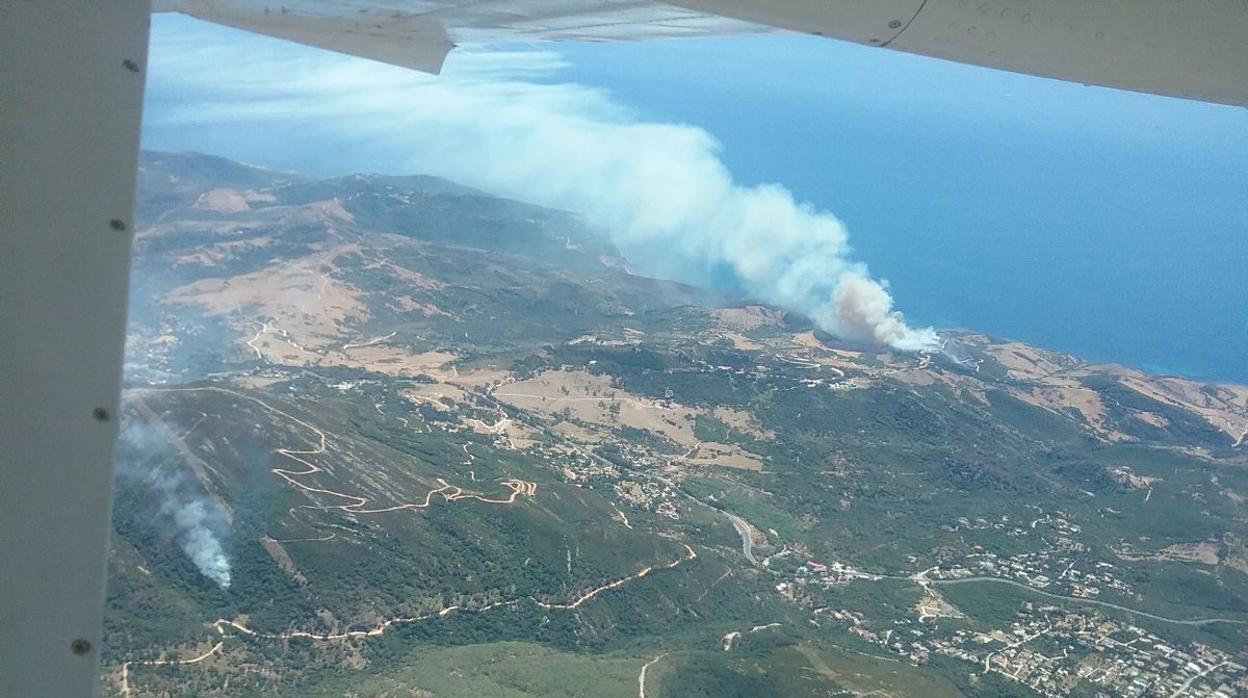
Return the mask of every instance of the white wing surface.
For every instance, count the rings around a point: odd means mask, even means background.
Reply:
[[[446,54],[456,45],[519,41],[617,41],[766,32],[780,29],[822,35],[868,45],[1041,76],[1227,104],[1248,105],[1248,0],[735,0],[479,0],[158,0],[156,10],[180,12],[213,22],[429,72],[438,72]]]

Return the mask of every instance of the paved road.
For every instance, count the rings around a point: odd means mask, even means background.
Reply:
[[[1159,621],[1175,624],[1191,626],[1202,626],[1217,623],[1248,624],[1248,620],[1216,617],[1211,618],[1187,620],[1173,619],[1105,601],[1050,593],[1012,580],[993,577],[969,577],[957,579],[926,579],[927,583],[937,585],[948,585],[981,582],[1004,584],[1016,587],[1044,597],[1093,605],[1104,607]]]
[[[752,564],[757,565],[758,563],[752,552],[752,542],[751,527],[749,523],[742,518],[727,511],[719,510],[725,516],[729,519],[741,537],[742,545],[742,553],[747,560]]]

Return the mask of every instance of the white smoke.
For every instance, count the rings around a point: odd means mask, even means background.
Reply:
[[[229,588],[231,581],[231,566],[219,539],[212,528],[211,522],[213,518],[206,502],[201,499],[188,502],[178,502],[174,500],[168,500],[162,504],[162,512],[172,516],[178,531],[177,538],[181,547],[202,574],[223,588]]]
[[[818,327],[839,337],[913,351],[934,349],[938,341],[934,330],[911,328],[894,308],[886,283],[872,279],[864,265],[851,261],[845,226],[832,215],[798,202],[779,184],[747,187],[736,184],[718,156],[719,145],[707,132],[689,125],[646,122],[600,91],[574,84],[549,82],[564,65],[552,52],[454,52],[443,76],[437,78],[378,64],[237,34],[195,31],[174,41],[153,40],[153,90],[176,89],[183,100],[188,90],[201,98],[161,114],[167,124],[267,122],[287,133],[296,130],[332,147],[333,169],[386,170],[431,173],[498,194],[579,212],[606,230],[643,270],[681,277],[683,269],[730,269],[747,292],[761,300],[809,316]],[[245,48],[248,61],[232,60]]]
[[[835,319],[822,322],[819,314],[826,309],[815,310],[811,315],[819,325],[838,325],[843,334],[851,338],[870,341],[905,351],[918,351],[931,352],[939,347],[940,339],[932,328],[915,329],[907,326],[901,313],[892,309],[893,301],[886,289],[886,283],[876,281],[853,272],[848,272],[841,277],[833,296],[836,313]]]
[[[231,565],[222,545],[220,534],[226,527],[222,514],[203,495],[198,483],[184,474],[185,463],[160,431],[139,422],[131,422],[120,435],[116,473],[118,485],[137,489],[146,496],[154,497],[160,506],[153,526],[173,526],[173,539],[201,573],[223,589],[231,584]]]

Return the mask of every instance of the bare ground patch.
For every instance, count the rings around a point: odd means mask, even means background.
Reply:
[[[707,410],[644,397],[613,387],[609,377],[578,370],[556,370],[545,372],[527,380],[503,385],[493,393],[496,398],[514,407],[542,414],[552,418],[565,416],[574,421],[562,421],[553,427],[559,433],[585,443],[602,443],[617,437],[611,431],[621,427],[631,427],[653,433],[689,450],[677,461],[694,465],[718,465],[759,471],[763,464],[762,458],[739,445],[698,441],[694,431],[695,420],[700,415],[708,414]],[[734,427],[761,439],[775,437],[772,433],[761,428],[749,413],[721,408],[713,414]]]
[[[758,305],[750,305],[740,308],[725,308],[717,309],[711,312],[724,326],[741,331],[748,331],[765,327],[779,327],[783,321],[784,312]]]
[[[300,585],[307,584],[307,579],[298,569],[293,560],[283,546],[277,541],[267,536],[262,536],[259,540],[260,544],[277,565],[284,572]]]
[[[635,395],[611,386],[609,377],[578,370],[545,372],[530,379],[504,386],[494,393],[495,397],[516,407],[551,415],[562,413],[581,421],[609,428],[626,426],[655,432],[678,444],[690,447],[697,443],[693,427],[696,410]]]

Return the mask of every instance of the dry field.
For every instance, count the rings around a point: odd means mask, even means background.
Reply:
[[[720,407],[712,411],[644,397],[613,387],[609,377],[578,370],[553,370],[526,380],[503,385],[493,393],[496,398],[514,407],[550,417],[566,415],[578,423],[562,422],[555,427],[562,435],[586,443],[601,443],[614,438],[610,431],[620,427],[632,427],[659,435],[688,450],[676,461],[688,465],[723,466],[761,471],[763,464],[762,457],[744,450],[740,445],[698,441],[694,431],[695,420],[700,415],[713,415],[741,432],[761,439],[774,438],[774,434],[761,428],[749,413]]]

